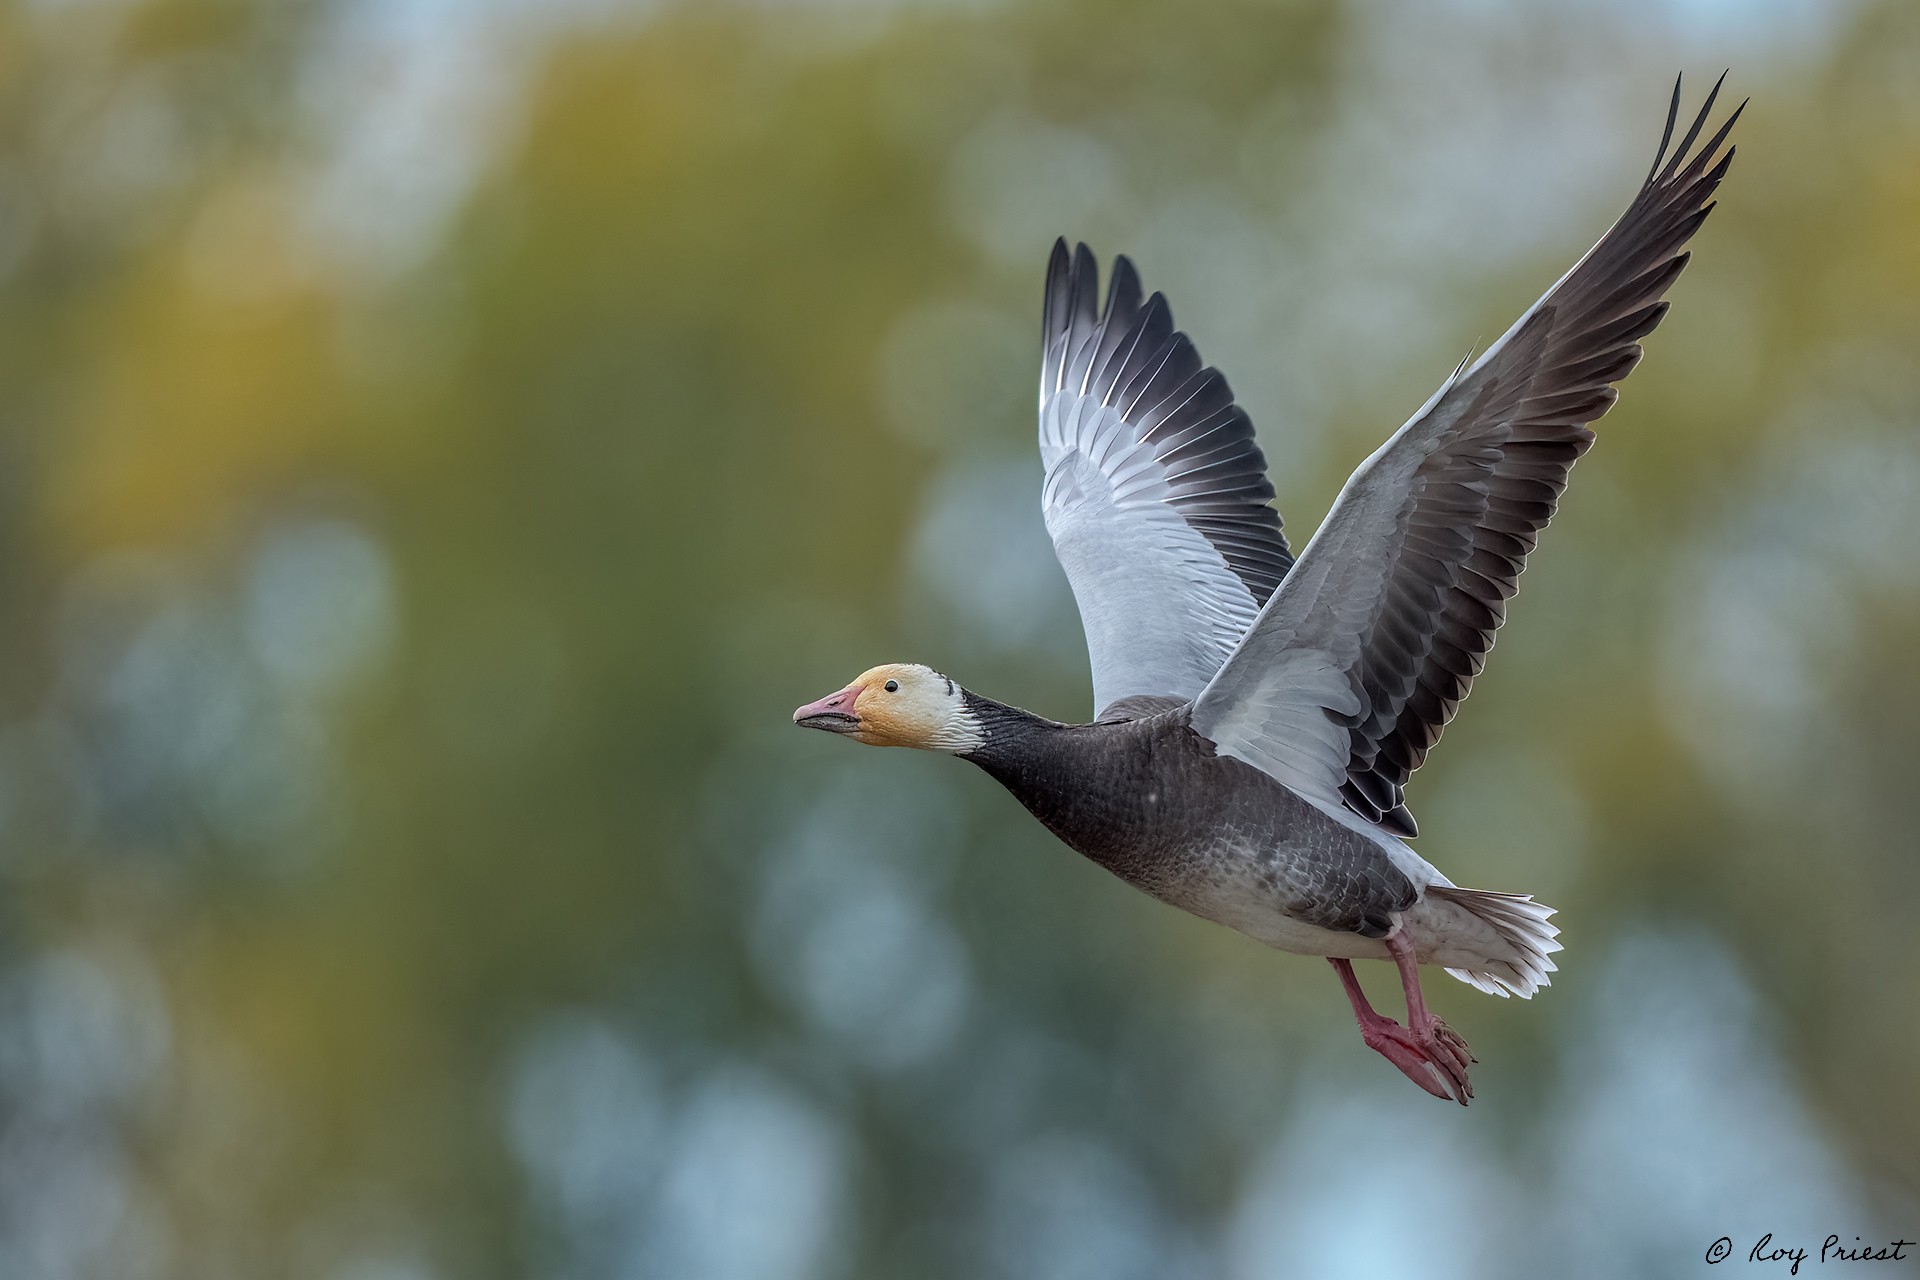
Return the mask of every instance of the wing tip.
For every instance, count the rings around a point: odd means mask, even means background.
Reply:
[[[1672,92],[1668,114],[1659,146],[1645,182],[1650,185],[1658,174],[1666,156],[1668,147],[1671,141],[1680,103],[1684,73],[1679,71],[1676,76]]]
[[[1696,153],[1692,152],[1693,145],[1709,119],[1730,72],[1728,67],[1716,79],[1699,110],[1678,145],[1669,150],[1678,116],[1683,76],[1677,75],[1660,144],[1644,185],[1648,187],[1663,186],[1684,172],[1690,172],[1708,162],[1724,140],[1751,100],[1750,96],[1738,104],[1709,142]],[[1691,152],[1692,162],[1687,162]]]

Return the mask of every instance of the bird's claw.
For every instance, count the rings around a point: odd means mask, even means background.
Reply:
[[[1391,1062],[1407,1077],[1433,1096],[1466,1105],[1474,1094],[1468,1075],[1468,1065],[1476,1061],[1462,1038],[1438,1018],[1431,1018],[1422,1035],[1403,1027],[1391,1019],[1380,1017],[1374,1024],[1363,1029],[1364,1042]]]

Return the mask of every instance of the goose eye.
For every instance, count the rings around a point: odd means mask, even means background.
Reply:
[[[888,679],[883,686],[886,692],[893,693],[898,691],[899,687],[897,680]]]

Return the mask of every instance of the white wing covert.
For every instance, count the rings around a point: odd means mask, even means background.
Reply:
[[[1158,292],[1142,302],[1139,279],[1126,257],[1115,258],[1105,306],[1098,308],[1098,267],[1085,244],[1069,255],[1063,239],[1052,250],[1045,297],[1039,427],[1045,521],[1081,612],[1091,660],[1096,709],[1104,715],[1134,696],[1193,699],[1218,670],[1293,564],[1251,424],[1220,372],[1203,365]]]

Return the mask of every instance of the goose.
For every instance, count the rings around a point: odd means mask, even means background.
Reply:
[[[978,694],[924,664],[884,664],[792,714],[795,723],[869,744],[948,752],[980,766],[1065,844],[1149,895],[1283,951],[1329,960],[1369,1046],[1433,1096],[1465,1105],[1472,1096],[1467,1043],[1426,1006],[1419,969],[1430,964],[1490,995],[1531,998],[1556,972],[1556,912],[1528,894],[1461,888],[1417,854],[1404,790],[1481,672],[1527,558],[1623,379],[1637,363],[1735,152],[1726,142],[1745,102],[1696,150],[1725,74],[1669,156],[1682,94],[1677,80],[1655,162],[1623,217],[1481,357],[1463,361],[1418,411],[1353,473],[1300,556],[1291,553],[1250,420],[1219,371],[1205,366],[1159,292],[1145,298],[1133,264],[1117,256],[1100,306],[1097,263],[1087,245],[1054,244],[1045,282],[1039,420],[1043,517],[1084,623],[1097,717],[1063,724]],[[1394,963],[1407,1006],[1404,1024],[1374,1010],[1353,971],[1356,958]]]

